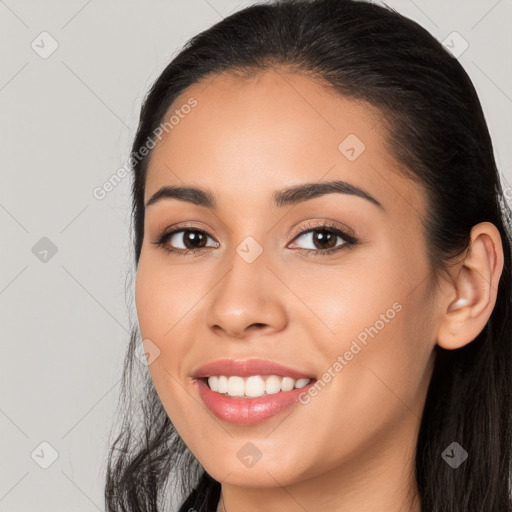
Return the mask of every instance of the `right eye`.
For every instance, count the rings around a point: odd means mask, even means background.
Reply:
[[[183,255],[200,251],[205,247],[207,247],[207,238],[211,238],[205,231],[194,228],[181,228],[169,232],[165,232],[159,236],[158,240],[153,244],[161,247],[168,252]],[[218,243],[216,241],[213,247],[218,247]],[[175,247],[181,243],[182,247]]]

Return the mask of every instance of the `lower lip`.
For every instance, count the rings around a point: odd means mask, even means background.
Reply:
[[[278,414],[295,403],[299,403],[299,395],[309,389],[316,382],[312,379],[306,386],[288,391],[265,395],[257,398],[248,398],[232,397],[212,391],[204,380],[200,379],[194,379],[198,386],[199,394],[204,403],[216,417],[227,422],[242,425],[249,425],[263,421]]]

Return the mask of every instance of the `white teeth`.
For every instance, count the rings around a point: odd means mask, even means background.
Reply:
[[[262,396],[265,392],[266,387],[265,382],[260,376],[251,376],[246,379],[244,391],[246,396],[253,397],[257,397]],[[231,379],[234,377],[230,377],[230,381]]]
[[[231,376],[228,380],[228,388],[227,392],[229,396],[244,396],[244,379],[239,376]]]
[[[281,378],[275,375],[272,375],[268,376],[265,382],[265,390],[267,394],[273,394],[278,392],[281,391]]]
[[[284,391],[290,391],[294,388],[295,380],[289,377],[283,377],[281,384],[281,390]]]
[[[308,384],[310,380],[305,378],[304,379],[300,379],[296,381],[295,386],[295,388],[301,388]]]
[[[296,388],[301,388],[308,384],[311,379],[305,378],[296,380],[290,377],[283,377],[275,375],[265,376],[255,375],[244,378],[239,376],[212,376],[208,377],[208,384],[211,390],[220,393],[235,397],[246,397],[251,398],[260,397],[266,394],[274,394],[283,391],[290,391]]]
[[[223,376],[219,376],[218,379],[218,387],[217,391],[220,393],[227,393],[228,389],[228,381],[227,377]]]
[[[208,378],[208,384],[211,390],[215,391],[219,391],[218,390],[219,377],[215,376],[212,376]]]

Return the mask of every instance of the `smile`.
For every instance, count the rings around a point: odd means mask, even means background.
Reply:
[[[317,379],[300,379],[296,381],[288,377],[280,377],[276,375],[270,375],[267,379],[271,378],[269,382],[269,389],[274,391],[279,383],[279,390],[273,393],[266,393],[267,382],[264,382],[265,392],[261,395],[252,397],[246,395],[246,386],[249,381],[248,393],[251,393],[251,386],[255,392],[261,393],[261,383],[257,379],[263,380],[263,376],[252,376],[245,379],[238,376],[212,376],[208,378],[198,378],[193,381],[196,386],[200,398],[213,415],[226,422],[239,425],[246,426],[262,422],[278,414],[292,406],[299,403],[299,395],[307,391],[315,383]],[[239,395],[234,396],[222,391],[226,387]],[[217,391],[211,390],[210,385],[217,386]],[[243,396],[241,393],[243,384]],[[212,384],[207,383],[211,380]]]
[[[290,391],[294,389],[299,389],[307,385],[312,380],[307,378],[297,379],[297,380],[287,376],[269,375],[255,375],[246,377],[236,376],[221,376],[211,376],[206,379],[207,384],[212,391],[232,397],[239,397],[254,398],[277,393]]]

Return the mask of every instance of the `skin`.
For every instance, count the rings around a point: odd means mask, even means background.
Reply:
[[[192,185],[210,189],[218,200],[216,211],[176,199],[164,199],[146,207],[143,244],[136,278],[136,305],[142,337],[160,351],[149,367],[159,397],[177,431],[208,473],[223,485],[218,511],[303,511],[374,512],[421,511],[413,468],[418,428],[432,369],[434,345],[454,350],[472,341],[484,327],[494,307],[503,258],[499,231],[490,223],[481,223],[472,230],[472,248],[455,264],[435,289],[422,222],[428,207],[422,188],[397,172],[398,164],[388,150],[379,110],[335,94],[309,78],[282,71],[269,71],[248,81],[222,74],[193,85],[175,101],[169,113],[194,96],[198,103],[154,148],[146,180],[145,202],[163,185]],[[218,358],[266,358],[321,378],[366,327],[373,326],[396,302],[402,307],[307,405],[296,404],[268,420],[249,426],[233,425],[217,418],[205,407],[190,376],[200,365]],[[382,204],[383,210],[361,197],[333,192],[292,206],[271,207],[272,192],[289,186],[338,178],[364,189]],[[177,255],[153,244],[163,230],[182,222],[208,233],[207,245],[196,254]],[[352,231],[360,244],[322,256],[323,247],[306,234],[310,221],[327,221]],[[264,251],[253,263],[247,263],[235,250],[248,235],[254,238]],[[352,162],[337,147],[351,133],[365,143],[365,150]],[[263,454],[256,464],[248,468],[236,454],[249,441]],[[185,248],[183,231],[166,244]],[[338,237],[333,245],[341,246],[345,241]]]

